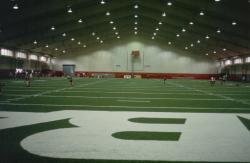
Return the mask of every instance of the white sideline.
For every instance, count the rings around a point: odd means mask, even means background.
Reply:
[[[249,111],[250,109],[248,108],[229,108],[209,107],[169,107],[165,106],[161,107],[153,106],[129,106],[123,105],[125,106],[119,105],[81,105],[57,104],[37,104],[39,103],[34,104],[18,103],[0,103],[0,105],[6,106],[8,105],[15,106],[38,106],[55,107],[78,107],[95,108],[112,108],[135,109],[144,109],[142,108],[148,109],[185,109],[200,110],[204,109],[215,110],[236,110],[234,111],[242,110]],[[168,110],[164,110],[166,111]],[[1,106],[0,107],[1,109]]]

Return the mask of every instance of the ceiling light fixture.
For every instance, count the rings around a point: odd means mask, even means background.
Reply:
[[[62,36],[65,37],[66,37],[66,33],[63,33]]]
[[[227,51],[227,49],[225,48],[223,48],[223,51]]]
[[[81,18],[80,20],[79,18],[78,23],[82,23],[83,22]]]
[[[208,35],[204,38],[209,39],[210,37]]]
[[[202,11],[200,11],[199,15],[202,16],[204,16],[206,14]]]
[[[162,14],[162,17],[166,17],[166,13],[164,11]]]
[[[112,21],[110,21],[110,24],[114,24],[114,22]]]
[[[198,45],[201,41],[199,40],[197,40]]]
[[[18,4],[15,4],[13,7],[14,10],[18,10],[19,8]]]
[[[180,37],[180,34],[176,34],[176,37]]]
[[[135,6],[134,4],[134,8],[137,9],[140,7],[136,4]]]
[[[54,25],[53,27],[52,25],[51,30],[53,30],[54,32],[55,28]]]
[[[97,34],[94,32],[92,32],[92,36],[95,36]]]
[[[190,23],[189,21],[189,25],[193,25],[195,24],[191,21]]]
[[[137,22],[133,23],[136,25],[139,23]]]
[[[44,47],[48,48],[50,46],[48,44]]]
[[[117,36],[117,39],[120,39],[120,36]]]
[[[106,12],[106,16],[110,16],[110,12],[108,12],[110,11]]]
[[[186,28],[185,30],[183,27],[182,32],[186,32]]]
[[[221,30],[219,29],[218,28],[216,32],[218,33],[221,33]]]
[[[156,39],[154,38],[156,37],[152,37],[152,40]]]
[[[138,15],[134,15],[135,18],[138,18]]]
[[[101,0],[100,4],[102,4],[102,5],[106,3],[104,0]]]
[[[186,45],[185,50],[188,50],[188,47]]]
[[[232,23],[233,26],[237,25],[237,24],[234,20]]]
[[[72,13],[73,12],[71,8],[71,7],[68,6],[68,10],[67,11],[68,13]]]
[[[71,37],[71,41],[74,41],[76,39],[72,38]]]
[[[81,45],[81,42],[79,40],[78,45]]]
[[[169,42],[168,41],[168,45],[171,45],[173,43]]]
[[[113,30],[116,30],[116,27],[113,27]]]
[[[139,33],[136,31],[133,33],[136,35]]]
[[[157,24],[162,25],[162,22],[161,21]]]
[[[103,41],[103,40],[101,40],[100,42],[102,45]]]
[[[88,46],[84,45],[82,46],[85,48]]]
[[[36,39],[33,43],[33,44],[37,44],[37,43]]]
[[[168,2],[167,4],[168,6],[172,6],[172,2]]]
[[[159,31],[159,28],[154,29],[157,31]]]

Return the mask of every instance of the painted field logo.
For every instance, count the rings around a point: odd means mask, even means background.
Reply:
[[[112,136],[119,139],[130,140],[145,140],[164,141],[178,141],[181,135],[181,132],[160,132],[142,131],[122,131],[124,132],[119,132],[112,134]],[[184,124],[186,120],[187,119],[179,118],[151,118],[144,117],[140,118],[132,118],[128,120],[131,122],[137,123],[152,124],[156,124],[154,125],[161,124]]]
[[[25,130],[26,138],[19,143],[25,150],[42,158],[42,157],[81,159],[123,160],[181,161],[230,162],[250,162],[250,156],[249,125],[250,114],[239,114],[193,113],[132,112],[85,111],[58,111],[60,112],[42,113],[23,113],[7,112],[1,113],[0,117],[9,117],[0,119],[0,135],[4,128],[10,128],[16,135],[24,134],[23,129],[16,130],[11,128],[18,126],[30,127],[30,130]],[[47,122],[40,127],[35,127],[42,122]],[[30,132],[34,129],[41,131],[36,132]],[[47,123],[51,124],[46,130]],[[63,121],[71,118],[69,122]],[[27,131],[31,133],[29,137]]]

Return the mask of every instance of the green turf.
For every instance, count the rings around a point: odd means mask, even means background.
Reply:
[[[130,122],[141,123],[159,124],[184,124],[186,120],[187,119],[181,118],[146,118],[142,117],[140,118],[133,118],[129,119]]]
[[[148,80],[133,79],[129,80],[119,79],[92,79],[74,78],[74,84],[73,88],[65,78],[43,78],[41,79],[32,81],[30,89],[25,86],[23,81],[16,81],[4,80],[5,85],[3,89],[3,94],[0,98],[0,111],[42,112],[48,112],[62,110],[94,110],[117,111],[138,111],[161,112],[191,112],[208,113],[212,112],[219,113],[250,113],[250,84],[243,84],[238,87],[233,83],[229,82],[222,86],[217,84],[213,87],[210,86],[208,81],[194,80],[168,80],[164,86],[162,80]],[[105,162],[144,163],[152,163],[161,161],[132,161],[110,160],[93,160],[71,159],[57,159],[37,156],[29,153],[20,147],[20,141],[27,136],[37,133],[54,129],[69,127],[75,127],[68,123],[68,119],[62,120],[0,130],[0,162],[20,162],[31,163],[60,162],[65,163],[82,162],[101,163]],[[134,132],[130,132],[116,133],[119,137],[131,140],[154,140],[173,139],[178,140],[181,133],[176,133],[172,135],[168,135],[169,133]],[[161,119],[151,118],[150,123],[185,123],[185,120]],[[239,117],[242,123],[249,129],[249,120]],[[147,123],[148,119],[143,118],[134,120],[134,122]]]
[[[113,133],[112,136],[119,139],[130,140],[145,140],[162,141],[178,141],[181,135],[181,133],[179,132],[158,132],[136,131],[123,131],[125,132],[121,132]]]
[[[246,84],[236,87],[234,83],[229,83],[229,82],[222,86],[217,84],[213,87],[210,86],[208,81],[194,80],[168,80],[166,84],[164,85],[162,80],[149,80],[133,79],[129,80],[121,79],[92,79],[74,78],[74,87],[71,87],[68,81],[64,78],[43,78],[45,79],[33,80],[31,83],[31,87],[27,88],[23,81],[11,81],[7,80],[3,81],[5,85],[3,89],[3,94],[0,98],[0,110],[39,112],[44,112],[62,110],[94,110],[129,111],[134,111],[189,112],[197,112],[246,113],[250,113],[250,84]]]

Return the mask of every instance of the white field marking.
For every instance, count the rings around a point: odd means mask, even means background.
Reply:
[[[138,101],[134,100],[116,100],[119,102],[123,102],[136,103],[150,103],[152,101],[140,101],[136,100]]]
[[[58,111],[60,112],[40,113],[30,113],[4,112],[0,113],[5,117],[10,117],[1,120],[0,127],[4,128],[28,125],[62,119],[71,118],[70,123],[80,127],[70,128],[65,128],[46,131],[34,134],[27,137],[20,142],[21,146],[27,151],[33,154],[46,157],[59,158],[84,159],[121,160],[175,161],[214,162],[248,162],[250,159],[250,149],[249,132],[237,117],[238,115],[249,119],[250,114],[227,114],[205,113],[178,113],[138,112],[119,112],[97,111]],[[163,132],[182,132],[179,141],[142,141],[117,139],[111,136],[114,133],[124,131],[140,131]],[[129,122],[128,119],[137,117],[158,118],[186,118],[186,123],[182,125],[170,124],[142,124]]]
[[[247,105],[250,105],[250,103],[244,100],[240,100],[230,97],[225,96],[220,94],[216,94],[211,92],[208,92],[194,88],[190,87],[186,87],[186,86],[180,84],[172,83],[172,84],[185,89],[189,90],[193,90],[198,92],[203,93],[207,95],[211,95],[217,97],[225,99],[236,102]]]
[[[32,97],[36,97],[48,94],[55,92],[60,92],[66,90],[74,88],[72,87],[68,87],[66,88],[62,88],[54,90],[51,90],[39,93],[26,96],[20,97],[9,99],[6,100],[10,102],[13,101],[17,101],[25,99]],[[103,81],[98,81],[94,82],[81,84],[77,86],[74,87],[76,87],[86,85],[84,86],[91,85],[102,82],[109,81],[107,80],[101,80]]]
[[[198,98],[175,98],[159,97],[160,98],[156,97],[126,97],[122,96],[124,97],[116,96],[70,96],[64,95],[60,96],[56,95],[41,95],[38,97],[44,97],[48,98],[46,97],[57,98],[81,98],[85,99],[83,98],[102,99],[132,99],[130,100],[139,99],[149,99],[154,100],[152,99],[157,100],[178,100],[195,101],[224,101],[228,99],[209,98],[202,98],[204,99]],[[14,96],[23,96],[21,95],[11,95]],[[26,96],[30,96],[28,95],[23,95]]]
[[[78,107],[95,108],[122,108],[127,109],[125,108],[132,109],[149,109],[147,108],[154,109],[184,109],[201,110],[205,109],[220,110],[236,110],[234,111],[242,110],[249,111],[250,109],[248,108],[227,108],[229,107],[224,108],[220,107],[221,108],[215,107],[169,107],[165,106],[161,107],[153,106],[129,106],[123,105],[125,106],[119,105],[83,105],[77,104],[79,105],[59,104],[37,104],[39,103],[34,104],[18,103],[0,103],[0,105],[7,106],[5,105],[16,106],[38,106],[55,107],[67,107],[65,108],[72,107]]]

